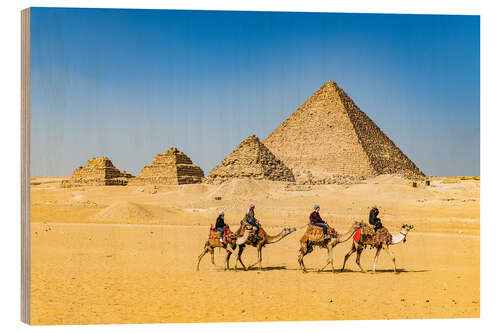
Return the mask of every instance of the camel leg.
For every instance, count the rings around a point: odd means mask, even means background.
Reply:
[[[244,250],[244,247],[242,247],[239,252],[239,254],[238,259],[242,266],[245,271],[248,269],[244,264],[242,261],[242,260],[241,256]]]
[[[214,252],[214,248],[210,248],[209,251],[211,255],[211,262],[215,267]]]
[[[375,258],[374,256],[373,269],[374,274],[376,270],[376,266],[378,259],[379,254],[381,249],[379,246],[376,251]]]
[[[299,265],[303,272],[303,273],[307,273],[307,270],[304,264],[303,259],[306,254],[307,256],[308,250],[307,243],[301,243],[301,247],[299,250],[299,254],[298,259]]]
[[[258,256],[259,270],[262,270],[262,245],[261,245],[257,247]]]
[[[334,270],[333,257],[333,249],[334,245],[332,243],[332,245],[329,249],[329,254],[328,252],[329,257],[330,265],[331,263],[332,274],[336,273],[335,272]]]
[[[356,252],[356,248],[354,242],[353,245],[351,249],[345,256],[343,265],[341,271],[343,271],[345,267],[347,261],[351,255],[355,252]]]
[[[226,259],[225,262],[225,270],[230,270],[229,263],[230,257],[232,254],[232,252],[231,251],[226,249],[227,253]]]
[[[199,256],[198,258],[197,269],[199,272],[199,266],[202,259],[207,252],[209,252],[209,249],[207,245],[206,245],[203,251]]]
[[[364,273],[366,272],[363,268],[360,263],[360,257],[363,250],[363,247],[359,246],[356,250],[357,254],[356,258],[356,262],[362,272]]]
[[[328,258],[327,262],[324,267],[323,267],[317,272],[322,272],[330,263],[332,267],[332,272],[334,272],[333,265],[332,251],[332,247],[328,245],[327,246],[326,248],[327,252]]]
[[[392,259],[394,267],[394,273],[397,273],[396,266],[396,261],[395,257],[392,252],[387,245],[386,247],[385,245],[384,249]]]
[[[249,269],[253,267],[258,264],[259,264],[259,269],[262,269],[262,264],[261,266],[262,258],[262,245],[259,243],[257,246],[257,252],[258,258],[256,262],[248,266],[248,270]]]
[[[241,256],[243,252],[244,248],[245,247],[240,245],[238,249],[237,259],[235,263],[235,271],[237,271],[237,265],[238,261],[240,262],[244,270],[248,270],[247,269],[242,261]]]
[[[235,265],[234,270],[237,271],[237,266],[241,253],[241,248],[242,247],[238,246],[238,250],[237,257],[235,261]]]

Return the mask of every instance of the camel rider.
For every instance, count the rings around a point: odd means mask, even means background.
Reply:
[[[324,239],[328,239],[330,236],[328,235],[327,228],[327,223],[321,219],[319,212],[320,208],[319,204],[314,206],[314,210],[310,215],[310,224],[316,226],[322,227]]]
[[[218,216],[218,217],[216,221],[215,227],[219,232],[220,230],[220,242],[223,243],[223,236],[224,232],[223,228],[226,226],[224,219],[224,213],[225,212],[221,211]]]
[[[383,227],[380,218],[378,218],[379,211],[377,206],[375,204],[370,211],[369,218],[369,223],[374,226],[374,230],[375,232],[379,229]]]
[[[245,217],[245,221],[253,227],[253,229],[254,235],[256,240],[260,240],[261,238],[258,234],[259,227],[256,220],[254,210],[255,206],[254,204],[250,204],[248,212],[247,212]]]

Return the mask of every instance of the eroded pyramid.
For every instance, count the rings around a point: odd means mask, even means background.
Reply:
[[[140,175],[128,183],[131,185],[159,184],[172,185],[179,185],[186,184],[201,183],[204,174],[201,168],[193,164],[191,159],[185,154],[174,147],[172,147],[164,153],[158,154],[150,165],[146,165],[141,171]]]
[[[87,185],[94,186],[125,185],[134,177],[125,171],[121,171],[115,167],[110,159],[106,157],[96,157],[87,161],[87,166],[82,166],[74,170],[73,174],[69,180],[65,180],[61,182],[61,187],[71,187]]]
[[[207,182],[215,183],[219,183],[230,180],[239,178],[279,181],[294,181],[294,177],[292,171],[274,155],[254,134],[246,139],[229,155],[217,166],[211,171],[207,177]]]
[[[418,168],[382,131],[365,113],[360,110],[346,93],[332,81],[328,81],[269,135],[263,142],[274,154],[278,158],[291,169],[296,180],[314,183],[335,183],[367,178],[383,174],[397,174],[412,178],[425,176]]]

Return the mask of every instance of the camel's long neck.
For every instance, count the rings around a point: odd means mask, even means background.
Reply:
[[[279,241],[291,233],[286,233],[285,230],[282,230],[279,234],[272,236],[271,235],[267,235],[266,239],[266,243],[268,244],[275,243]]]
[[[392,243],[390,244],[397,244],[405,240],[406,239],[407,231],[403,229],[403,230],[399,231],[401,232],[394,235],[392,235]]]
[[[355,228],[351,227],[347,232],[340,234],[338,238],[338,242],[341,243],[346,241],[350,239],[353,235],[356,230]]]

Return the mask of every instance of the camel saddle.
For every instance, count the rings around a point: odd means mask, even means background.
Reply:
[[[383,243],[390,244],[392,241],[392,236],[386,227],[382,227],[375,232],[373,228],[366,224],[363,224],[362,227],[357,230],[353,236],[354,240],[358,243],[365,246],[369,245],[372,247],[380,247]]]
[[[245,231],[245,228],[252,228],[253,230],[253,226],[250,225],[245,222],[245,220],[241,220],[241,225],[235,233],[234,235],[238,238],[243,236]],[[248,234],[248,238],[244,241],[248,241],[250,243],[257,243],[257,240],[253,231]],[[264,237],[264,232],[259,222],[258,225],[258,229],[257,233],[261,238]]]
[[[209,241],[213,244],[220,244],[220,231],[218,230],[212,226],[210,226],[209,237]],[[227,227],[227,226],[223,228],[223,243],[225,243],[220,245],[229,244],[232,240],[232,233],[229,227]]]
[[[324,241],[323,231],[322,227],[312,225],[308,225],[306,232],[309,236],[309,240],[315,242],[320,242]],[[327,232],[330,236],[332,238],[337,238],[338,234],[335,230],[335,229],[329,226],[327,226]]]

